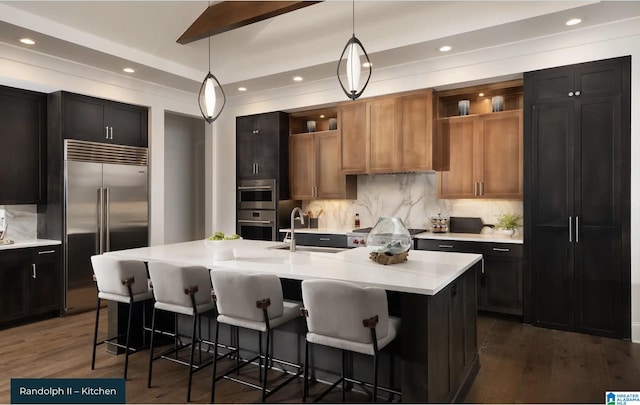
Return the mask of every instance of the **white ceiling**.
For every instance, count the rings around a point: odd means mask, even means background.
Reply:
[[[195,93],[207,71],[208,40],[204,39],[183,46],[175,41],[209,5],[203,1],[0,1],[0,41],[120,74],[125,66],[135,67],[136,78]],[[355,6],[355,30],[370,56],[375,69],[479,49],[490,49],[494,46],[607,23],[640,15],[640,1],[604,2],[580,1],[356,1]],[[229,95],[237,94],[237,87],[242,85],[253,91],[292,85],[291,77],[300,74],[306,81],[324,79],[335,74],[337,60],[351,33],[351,2],[330,0],[212,37],[212,69]],[[568,28],[563,22],[573,17],[583,18],[582,24]],[[38,42],[31,48],[16,41],[25,35]],[[437,49],[446,43],[454,48],[446,55]]]

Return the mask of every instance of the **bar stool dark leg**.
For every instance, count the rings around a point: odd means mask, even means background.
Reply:
[[[151,388],[152,373],[153,355],[153,347],[155,330],[156,314],[155,305],[154,308],[152,312],[152,321],[150,341],[149,367],[148,370],[148,379],[147,388]]]
[[[133,307],[134,302],[132,298],[129,304],[129,306],[126,336],[125,343],[125,358],[124,377],[125,381],[127,378],[128,364],[130,349],[129,351],[130,335],[131,322]]]
[[[212,376],[212,381],[211,394],[210,403],[214,403],[215,393],[216,380],[217,362],[218,353],[217,348],[218,350],[219,327],[219,324],[216,320],[215,342],[214,347],[213,367]]]
[[[345,370],[346,366],[345,365],[346,362],[345,349],[341,350],[341,374],[342,382],[341,386],[342,392],[342,402],[344,403],[346,399],[346,386],[347,382],[345,379]]]
[[[262,393],[262,402],[265,402],[267,391],[266,393],[267,385],[267,375],[268,369],[267,365],[269,364],[270,358],[270,353],[269,355],[270,349],[270,330],[267,329],[266,334],[265,357],[265,362],[263,382]],[[257,332],[260,333],[261,335],[261,332]]]
[[[263,356],[262,347],[262,334],[258,332],[258,340],[259,346],[258,344],[259,350],[259,382],[263,381],[262,369],[263,365],[264,364],[265,369],[266,367],[266,359],[265,357],[265,362],[263,362],[262,354]]]
[[[100,307],[101,299],[97,297],[96,314],[95,325],[94,330],[94,334],[93,347],[92,358],[91,369],[94,370],[95,368],[96,349],[97,345],[97,339],[98,329],[99,319]]]
[[[240,375],[240,368],[239,370],[240,362],[240,351],[239,338],[240,336],[239,327],[235,326],[236,346],[236,367],[238,367],[236,371],[236,375]]]
[[[306,402],[306,400],[308,395],[309,375],[309,342],[308,342],[305,337],[305,357],[304,362],[303,385],[303,397],[302,402]]]
[[[374,354],[374,380],[373,393],[372,402],[376,402],[377,400],[378,377],[378,354],[376,351]]]
[[[188,385],[187,398],[187,402],[190,402],[193,371],[193,364],[195,351],[196,341],[196,335],[197,323],[199,315],[196,312],[193,317],[192,329],[192,333],[190,353],[189,370]]]

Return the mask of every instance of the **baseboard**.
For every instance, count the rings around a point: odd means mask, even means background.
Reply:
[[[640,322],[633,322],[631,328],[631,338],[634,343],[640,343]]]

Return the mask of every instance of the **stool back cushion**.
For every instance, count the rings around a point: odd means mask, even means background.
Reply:
[[[250,274],[221,269],[213,269],[211,273],[211,279],[216,297],[217,310],[219,314],[258,322],[264,322],[263,310],[256,307],[257,301],[269,298],[271,303],[267,310],[269,319],[273,319],[283,315],[283,296],[281,283],[278,277],[272,274]]]
[[[211,285],[208,268],[198,266],[181,266],[169,263],[159,262],[149,262],[148,265],[150,277],[153,285],[154,298],[158,302],[192,308],[192,304],[190,296],[185,293],[184,289],[198,286],[198,290],[195,294],[196,305],[206,304],[211,302]]]
[[[104,255],[93,255],[91,259],[94,274],[96,278],[97,287],[99,292],[119,295],[129,297],[127,286],[122,284],[123,280],[133,277],[134,281],[131,287],[134,295],[146,292],[148,291],[147,272],[144,262],[136,260],[125,260]]]
[[[381,288],[363,287],[352,283],[329,280],[304,280],[302,284],[302,291],[303,305],[308,312],[307,323],[309,332],[331,337],[365,343],[372,343],[370,328],[363,327],[363,320],[377,315],[379,320],[376,329],[376,336],[379,340],[388,334],[388,308],[386,292]]]

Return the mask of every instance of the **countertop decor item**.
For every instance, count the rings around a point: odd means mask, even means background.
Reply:
[[[438,215],[433,217],[432,216],[430,220],[431,224],[431,231],[434,233],[445,233],[449,231],[449,219],[441,216],[441,213],[438,213]]]
[[[515,234],[516,230],[521,226],[522,215],[518,214],[509,213],[503,214],[498,216],[498,221],[495,225],[495,230],[504,230],[506,234],[510,234],[511,235]]]
[[[220,115],[226,103],[226,96],[222,87],[219,81],[211,72],[211,38],[209,35],[208,42],[208,50],[209,70],[201,86],[198,97],[198,104],[204,119],[209,123],[214,122]],[[217,102],[220,95],[222,97],[221,102]]]
[[[375,225],[368,234],[366,244],[367,248],[372,252],[380,253],[397,254],[403,253],[408,251],[413,243],[409,232],[401,219],[397,217],[380,217]]]
[[[368,84],[371,77],[372,67],[369,57],[364,48],[361,42],[355,35],[355,0],[352,0],[352,36],[348,41],[341,55],[337,68],[337,73],[340,86],[349,99],[354,100],[361,96]],[[367,77],[361,89],[360,87],[362,68],[366,68]],[[347,84],[347,88],[343,83],[343,76],[346,76]],[[362,62],[362,55],[366,61]],[[346,61],[344,60],[346,53]]]
[[[402,263],[406,261],[408,256],[408,252],[403,252],[398,254],[384,253],[374,252],[370,252],[369,258],[373,261],[380,264],[386,265],[391,264]]]

